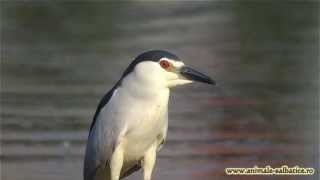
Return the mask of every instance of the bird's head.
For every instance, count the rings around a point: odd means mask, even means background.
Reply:
[[[215,82],[209,77],[187,66],[175,55],[169,52],[161,50],[152,50],[143,53],[136,57],[123,74],[122,79],[126,80],[129,76],[131,81],[137,81],[141,83],[147,84],[159,87],[159,88],[164,87],[168,88],[173,87],[179,85],[188,84],[194,82],[194,81],[211,84],[215,84]]]

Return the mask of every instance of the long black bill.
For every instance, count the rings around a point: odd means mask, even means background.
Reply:
[[[195,81],[211,84],[215,85],[215,81],[213,80],[209,77],[208,76],[201,73],[189,67],[185,66],[183,66],[180,70],[180,74],[186,78],[190,80]]]

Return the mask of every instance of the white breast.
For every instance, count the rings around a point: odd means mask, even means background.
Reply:
[[[168,107],[169,89],[158,89],[156,93],[148,92],[144,91],[144,95],[139,94],[135,96],[131,91],[129,97],[126,101],[130,100],[129,101],[130,116],[127,117],[127,132],[125,136],[126,143],[125,154],[126,158],[129,159],[140,158],[149,147],[156,141],[157,141],[159,136],[163,136],[163,132],[167,127],[167,113]]]
[[[163,129],[166,128],[167,122],[165,107],[162,105],[156,105],[152,106],[147,106],[143,107],[143,106],[136,108],[142,110],[136,114],[137,119],[134,119],[135,123],[128,128],[127,133],[124,137],[126,141],[125,151],[126,159],[133,159],[142,157],[144,153],[155,141],[159,141],[159,136],[162,136]]]
[[[158,89],[146,88],[139,88],[144,86],[129,78],[136,78],[134,77],[128,77],[128,80],[126,81],[117,89],[107,105],[102,109],[98,119],[99,127],[100,130],[99,137],[105,137],[100,139],[109,139],[105,148],[112,149],[113,144],[121,137],[124,142],[125,140],[124,154],[125,152],[124,158],[128,161],[136,160],[141,158],[146,150],[156,141],[159,141],[159,136],[165,136],[168,122],[167,121],[167,116],[169,93],[169,89],[167,88]]]

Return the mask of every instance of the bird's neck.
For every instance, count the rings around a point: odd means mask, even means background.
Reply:
[[[142,80],[133,76],[129,76],[122,82],[121,87],[124,90],[129,94],[134,97],[141,98],[158,98],[158,97],[167,99],[169,96],[170,91],[169,88],[164,86],[160,83],[156,81],[148,81]]]

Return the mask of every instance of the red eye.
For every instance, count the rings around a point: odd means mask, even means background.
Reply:
[[[162,68],[167,69],[169,66],[170,68],[170,63],[168,61],[164,60],[162,60],[161,62],[160,60],[160,65]]]

